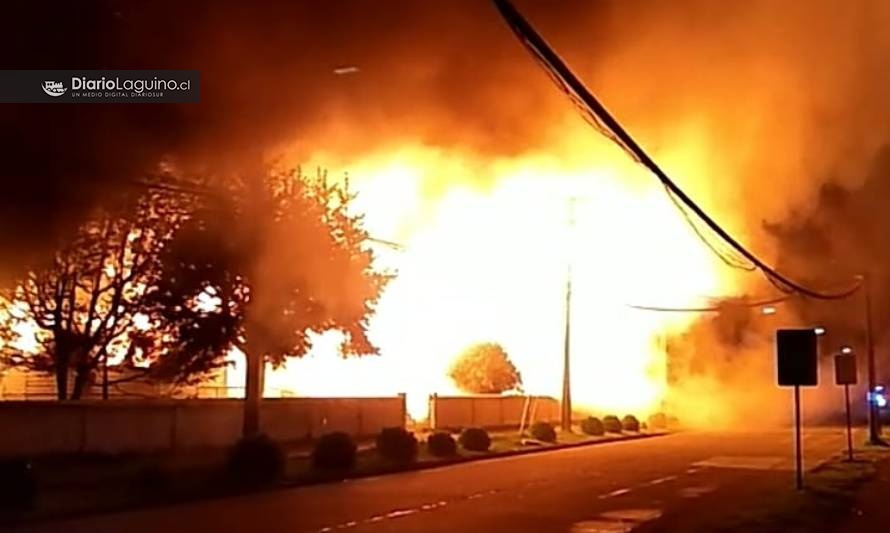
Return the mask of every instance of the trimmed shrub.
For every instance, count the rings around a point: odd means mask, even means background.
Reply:
[[[312,465],[316,468],[324,470],[350,470],[354,467],[356,460],[357,447],[351,436],[343,432],[332,432],[321,436],[316,442],[312,451]]]
[[[416,459],[418,452],[418,445],[417,440],[413,433],[401,427],[392,427],[388,428],[384,428],[377,437],[376,441],[377,451],[383,458],[396,463],[410,463]]]
[[[658,412],[653,414],[648,417],[648,427],[652,429],[657,430],[665,429],[667,426],[667,417],[663,412]]]
[[[554,443],[556,442],[557,438],[555,430],[551,424],[547,422],[540,421],[534,423],[529,429],[529,433],[533,438],[543,442]]]
[[[622,420],[622,427],[624,431],[635,432],[639,432],[640,428],[640,423],[638,419],[633,415],[626,415]]]
[[[457,443],[450,433],[446,432],[436,432],[429,436],[427,443],[427,447],[430,453],[436,457],[451,457],[457,454]]]
[[[37,489],[33,466],[27,459],[21,458],[0,460],[0,510],[9,511],[23,511],[33,508],[36,498]]]
[[[459,436],[459,442],[462,447],[468,451],[483,452],[488,451],[491,445],[491,439],[487,431],[482,428],[465,428]]]
[[[605,429],[603,423],[600,419],[591,416],[585,419],[581,423],[581,429],[583,433],[590,435],[596,436],[600,436],[605,433]]]
[[[264,434],[253,435],[240,440],[231,448],[227,460],[227,473],[233,482],[243,485],[253,486],[273,483],[282,477],[285,469],[285,455],[280,445]]]
[[[139,486],[142,490],[150,495],[159,495],[167,491],[171,482],[169,472],[159,464],[153,463],[141,468],[138,473],[138,482]]]
[[[618,417],[613,415],[607,415],[602,420],[605,431],[609,433],[620,433],[622,430],[622,424]]]

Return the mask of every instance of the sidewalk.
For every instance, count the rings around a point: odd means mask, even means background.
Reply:
[[[890,506],[887,505],[890,485],[890,449],[864,446],[857,449],[854,461],[848,462],[844,454],[839,454],[808,472],[805,477],[805,490],[797,491],[781,485],[766,489],[758,494],[739,493],[728,497],[733,502],[737,512],[712,522],[706,527],[694,528],[698,531],[789,533],[840,533],[885,531],[890,520]]]
[[[890,458],[886,458],[876,464],[877,470],[875,476],[870,480],[858,491],[855,502],[845,523],[838,531],[842,533],[869,533],[886,530],[890,525],[890,506],[888,500],[890,496]]]
[[[890,448],[861,447],[856,450],[856,459],[850,463],[840,449],[823,446],[824,450],[808,457],[804,479],[805,490],[794,490],[794,463],[776,457],[719,457],[693,464],[695,475],[679,477],[678,483],[679,495],[650,493],[649,499],[661,514],[658,518],[633,524],[635,533],[677,531],[703,533],[819,533],[885,531],[890,523]]]
[[[454,457],[434,457],[425,446],[420,446],[417,460],[405,465],[390,462],[376,454],[373,439],[362,439],[357,444],[358,451],[355,468],[347,473],[316,470],[311,464],[312,445],[307,443],[285,446],[287,461],[283,479],[277,483],[249,490],[231,484],[225,477],[225,449],[178,454],[140,455],[85,458],[76,456],[44,459],[36,463],[38,491],[36,508],[25,512],[0,512],[0,530],[6,524],[81,516],[224,497],[233,495],[324,483],[338,482],[348,478],[361,478],[505,457],[660,436],[669,433],[660,431],[612,434],[594,437],[577,433],[561,435],[557,443],[522,444],[515,430],[491,433],[492,445],[489,452],[471,452],[460,449]]]

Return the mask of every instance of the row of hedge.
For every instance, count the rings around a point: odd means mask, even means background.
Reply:
[[[633,415],[627,415],[620,419],[613,415],[607,415],[601,419],[591,416],[581,421],[580,426],[583,433],[594,436],[601,436],[607,433],[638,432],[642,429],[665,429],[670,422],[664,413],[655,413],[648,418],[648,424],[643,424]],[[550,443],[556,442],[557,438],[556,432],[552,425],[546,422],[538,422],[529,427],[528,432],[529,436],[539,441]]]
[[[263,435],[241,440],[232,450],[229,456],[229,473],[239,482],[245,484],[267,483],[283,476],[285,462],[284,453],[279,445]],[[311,456],[312,466],[321,471],[349,471],[355,467],[358,447],[348,433],[334,432],[323,436],[316,441]],[[458,445],[465,450],[475,452],[487,452],[491,445],[491,439],[487,431],[481,428],[467,428],[462,431],[457,440],[449,432],[437,432],[430,435],[426,443],[427,449],[432,456],[445,458],[452,457],[458,454]],[[397,465],[409,464],[416,460],[421,446],[413,433],[403,428],[384,428],[376,438],[376,451],[382,459]],[[639,432],[642,425],[634,415],[627,415],[620,419],[612,414],[601,418],[589,417],[580,422],[581,430],[587,435],[598,436],[608,433]],[[541,442],[552,443],[557,442],[557,434],[552,425],[546,422],[536,422],[528,428],[529,436]],[[664,414],[658,413],[648,418],[648,428],[662,429],[667,426],[668,421]]]
[[[641,426],[639,421],[634,415],[626,415],[622,420],[613,415],[608,415],[601,420],[595,417],[589,417],[583,420],[580,425],[583,433],[594,436],[600,436],[607,433],[640,432]],[[529,436],[536,440],[548,443],[555,443],[557,439],[557,435],[555,430],[552,425],[546,422],[537,422],[528,428],[528,432]]]
[[[665,429],[668,424],[668,419],[664,413],[655,413],[648,418],[648,425],[642,424],[634,415],[627,415],[621,419],[613,415],[607,415],[601,420],[596,417],[589,417],[581,422],[581,429],[584,433],[589,435],[600,436],[606,433],[638,432],[642,429],[651,429],[658,430]]]
[[[235,482],[244,485],[255,485],[271,483],[283,477],[286,461],[282,447],[263,434],[240,440],[229,453],[227,464],[228,473]],[[332,432],[321,437],[316,441],[311,454],[311,462],[314,468],[322,471],[345,472],[355,468],[357,456],[357,445],[350,435],[342,432]],[[456,440],[449,432],[436,432],[429,436],[426,445],[430,455],[444,458],[457,456],[459,446],[467,451],[480,452],[488,451],[491,445],[491,439],[487,431],[481,428],[466,428]],[[420,449],[420,444],[413,433],[402,428],[384,428],[376,439],[376,452],[381,458],[394,465],[410,464],[416,460]]]
[[[253,486],[273,483],[284,476],[286,464],[285,452],[281,446],[266,435],[261,434],[242,439],[229,450],[226,466],[226,473],[231,481],[239,485]],[[317,440],[311,454],[311,463],[316,470],[331,472],[348,472],[356,466],[357,447],[352,437],[342,432],[334,432],[325,435]],[[0,509],[27,508],[33,504],[36,488],[30,462],[25,460],[0,461],[0,476],[4,487],[15,487],[14,491],[0,489]],[[492,443],[489,433],[483,428],[466,428],[456,438],[450,432],[435,432],[428,437],[426,444],[429,455],[442,458],[455,457],[458,453],[458,447],[470,452],[487,452]],[[376,451],[381,458],[395,465],[404,465],[416,461],[421,446],[414,434],[402,428],[385,428],[376,438]],[[611,415],[601,419],[589,417],[581,422],[581,430],[588,435],[602,435],[608,432],[639,431],[641,425],[635,417],[628,415],[621,419]],[[538,422],[528,427],[528,434],[538,441],[555,443],[558,437],[552,425],[545,422]],[[146,488],[161,489],[167,482],[164,472],[157,468],[148,468],[140,482]],[[665,428],[670,421],[661,413],[649,417],[649,427],[655,429]]]

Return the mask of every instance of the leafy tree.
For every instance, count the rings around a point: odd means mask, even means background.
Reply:
[[[173,197],[153,190],[116,209],[99,211],[77,230],[71,241],[57,251],[49,262],[29,271],[12,285],[0,291],[0,303],[7,316],[0,323],[0,357],[6,364],[55,375],[58,399],[80,399],[102,365],[106,370],[110,359],[118,365],[147,371],[150,354],[145,350],[145,339],[153,335],[147,320],[146,288],[156,282],[159,272],[159,252],[171,238],[184,217],[181,204]],[[68,384],[71,374],[74,378],[73,384]]]
[[[503,347],[496,343],[481,343],[470,347],[459,356],[449,371],[449,375],[460,389],[468,393],[481,394],[498,394],[511,390],[518,389],[522,383],[520,374],[512,363]]]
[[[211,201],[185,224],[162,255],[163,273],[150,295],[155,305],[150,315],[155,322],[165,325],[169,348],[158,371],[179,377],[200,375],[224,363],[225,354],[237,347],[247,355],[247,384],[244,434],[256,433],[258,426],[258,403],[261,397],[263,362],[282,365],[287,357],[305,355],[311,347],[309,331],[341,330],[344,334],[343,355],[371,354],[376,351],[366,336],[367,320],[388,277],[372,268],[373,255],[365,245],[368,237],[360,217],[348,211],[351,196],[346,185],[331,184],[323,173],[309,178],[298,171],[270,172],[230,181],[227,192]]]

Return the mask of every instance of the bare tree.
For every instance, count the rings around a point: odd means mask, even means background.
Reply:
[[[29,271],[12,286],[0,291],[0,299],[9,315],[0,328],[0,334],[5,340],[0,348],[0,355],[6,364],[55,375],[59,400],[81,398],[101,367],[106,369],[112,360],[117,365],[146,368],[151,354],[145,352],[145,338],[154,332],[146,313],[146,293],[159,277],[159,253],[186,216],[179,201],[168,194],[152,191],[117,209],[97,211],[92,218],[76,231],[73,239],[55,253],[51,261]],[[31,350],[23,348],[22,332],[33,335]]]

